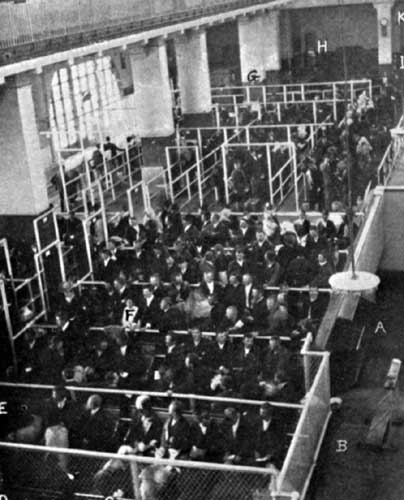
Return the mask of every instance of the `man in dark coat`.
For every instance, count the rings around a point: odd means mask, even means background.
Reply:
[[[115,451],[115,444],[113,438],[113,434],[114,426],[113,422],[102,405],[102,398],[96,394],[89,397],[86,406],[86,414],[84,418],[83,433],[83,443],[86,449],[93,451],[102,451],[106,452]]]
[[[269,464],[274,464],[279,470],[282,466],[285,452],[286,440],[286,436],[282,425],[279,418],[276,417],[274,409],[270,404],[266,402],[261,406],[260,411],[259,425],[254,448],[256,465],[265,466]]]
[[[221,426],[221,431],[224,437],[225,449],[224,460],[226,464],[243,465],[247,465],[252,463],[254,455],[254,451],[251,445],[256,440],[256,431],[238,409],[231,407],[229,407],[224,410],[224,419]]]
[[[183,454],[187,455],[190,450],[192,441],[191,434],[191,428],[187,421],[182,414],[182,404],[178,401],[173,401],[168,408],[169,416],[164,425],[162,433],[161,446],[167,450],[172,449],[176,450],[179,454]]]
[[[161,435],[163,426],[162,422],[152,408],[151,399],[147,396],[139,396],[136,401],[136,405],[137,411],[133,418],[129,429],[125,437],[125,442],[134,448],[136,452],[146,455],[151,455],[154,450],[160,446]]]

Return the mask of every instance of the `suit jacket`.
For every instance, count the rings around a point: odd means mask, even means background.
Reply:
[[[197,241],[200,236],[200,233],[197,228],[193,225],[191,225],[191,226],[185,229],[184,230],[183,235],[185,240],[188,240],[194,243]]]
[[[51,398],[45,403],[44,426],[49,427],[61,424],[67,428],[69,432],[78,430],[80,420],[82,416],[79,406],[72,401],[67,400],[63,408],[59,408],[55,400]]]
[[[112,420],[103,408],[101,408],[93,415],[88,411],[85,416],[83,428],[83,436],[87,443],[86,446],[88,450],[97,451],[114,451],[113,435],[114,425]]]
[[[210,360],[211,346],[211,342],[205,338],[202,338],[197,346],[191,339],[186,345],[186,352],[196,354],[202,363],[206,363]]]
[[[125,441],[132,447],[137,442],[142,442],[148,445],[154,440],[157,441],[157,448],[160,444],[161,436],[163,427],[163,423],[155,412],[153,411],[147,419],[142,418],[142,415],[139,411],[135,414],[127,434],[125,437]]]
[[[167,332],[171,330],[177,330],[185,327],[185,317],[176,306],[170,308],[166,311],[160,311],[158,319],[156,323],[157,328],[162,332]]]
[[[168,296],[172,299],[173,303],[179,302],[182,301],[186,301],[188,298],[191,290],[189,284],[185,282],[178,286],[173,283],[172,283],[167,291]]]
[[[44,343],[40,339],[36,339],[32,344],[30,344],[24,340],[21,349],[18,354],[19,362],[18,364],[19,372],[23,380],[34,380],[40,376],[40,356],[44,349]]]
[[[93,350],[88,357],[87,365],[91,367],[94,371],[94,375],[92,377],[95,381],[99,380],[103,381],[105,376],[107,372],[116,370],[115,359],[114,353],[113,349],[109,347],[106,351],[101,351]]]
[[[264,267],[263,274],[263,282],[268,286],[278,286],[281,281],[283,272],[281,265],[277,262],[274,262],[271,266],[267,265]]]
[[[138,240],[145,238],[147,233],[144,225],[143,224],[139,224],[138,228],[135,228],[131,226],[127,226],[125,234],[125,238],[128,242],[130,246],[133,246],[133,243]]]
[[[279,347],[273,350],[269,348],[264,351],[262,358],[262,373],[265,380],[269,381],[273,379],[276,372],[280,369],[286,370],[288,367],[290,357],[290,353],[284,346],[280,345]]]
[[[242,264],[241,264],[235,260],[234,260],[229,263],[228,269],[228,273],[229,275],[233,273],[235,273],[241,276],[242,275],[251,271],[251,267],[250,263],[246,260],[244,260]]]
[[[103,260],[99,263],[98,268],[96,275],[98,280],[107,282],[112,283],[118,274],[119,270],[118,270],[116,262],[112,259],[109,259],[106,265]]]
[[[239,230],[239,234],[241,239],[241,242],[245,245],[247,245],[253,242],[255,238],[256,232],[254,228],[250,226],[251,227],[248,227],[246,231],[243,234],[243,231]]]
[[[234,435],[232,427],[227,421],[223,421],[221,425],[221,430],[224,437],[225,451],[228,454],[233,454],[239,456],[241,459],[241,464],[245,464],[251,462],[254,451],[251,445],[256,439],[256,432],[243,416],[240,416],[238,428]]]
[[[213,293],[217,296],[219,301],[221,300],[223,293],[223,288],[221,284],[215,280],[213,288]],[[211,294],[211,293],[205,281],[203,279],[199,287],[200,292],[206,297]]]
[[[225,446],[225,440],[220,428],[214,420],[212,420],[208,423],[205,434],[202,430],[201,426],[196,422],[191,424],[192,445],[200,449],[205,450],[206,453],[203,459],[204,461],[221,462],[224,454]]]
[[[232,368],[233,362],[233,346],[229,340],[227,340],[221,349],[217,342],[212,343],[210,359],[209,358],[211,369],[216,370],[221,366],[228,368]]]
[[[301,255],[299,255],[289,263],[285,273],[285,279],[286,283],[290,286],[297,287],[303,287],[309,284],[312,278],[313,272],[313,268],[310,262],[305,258]]]
[[[125,387],[134,387],[145,374],[146,368],[146,364],[142,355],[134,345],[128,344],[124,355],[119,348],[116,349],[114,359],[114,367],[117,372],[121,374],[128,374],[125,376],[121,375],[121,385]]]
[[[251,314],[253,318],[253,328],[259,331],[265,330],[267,326],[268,310],[266,305],[266,301],[263,297],[260,301],[254,303],[251,309]]]
[[[284,431],[284,428],[279,419],[273,416],[266,431],[263,426],[263,420],[259,418],[258,429],[255,444],[255,450],[261,458],[266,456],[270,457],[268,461],[275,464],[275,466],[280,468],[284,457],[286,441],[286,435]]]
[[[136,251],[131,252],[127,260],[129,270],[133,271],[133,272],[137,269],[142,269],[145,275],[149,274],[148,273],[149,265],[149,259],[147,254],[145,250],[142,249],[139,253],[134,252]]]
[[[174,348],[169,352],[166,346],[164,352],[165,358],[165,362],[167,366],[175,371],[179,370],[182,365],[183,365],[185,357],[185,349],[183,344],[176,344]]]
[[[254,376],[258,374],[260,367],[260,358],[259,353],[256,347],[254,345],[246,355],[243,344],[235,351],[233,358],[233,368],[237,368],[241,371],[242,377],[247,377]]]
[[[125,307],[126,300],[129,298],[133,298],[133,294],[130,288],[127,286],[121,291],[114,291],[113,301],[114,305],[114,318],[116,323],[120,323],[122,318],[122,314]]]
[[[308,235],[306,242],[305,250],[308,258],[314,262],[317,258],[318,254],[321,252],[328,252],[329,246],[328,242],[325,236],[319,236],[316,242],[311,236],[312,235]]]
[[[254,269],[255,273],[259,273],[264,269],[265,263],[265,253],[273,247],[266,239],[261,246],[255,241],[252,246],[250,253],[250,259],[254,264]]]
[[[243,312],[245,308],[245,303],[244,288],[241,284],[236,287],[232,285],[228,284],[224,289],[223,302],[226,306],[233,305],[237,307],[239,314]]]
[[[191,446],[191,430],[190,426],[182,415],[174,424],[172,417],[169,417],[166,421],[163,427],[162,435],[161,440],[161,445],[165,448],[173,448],[181,451],[182,452],[188,452]]]
[[[181,273],[184,281],[185,281],[191,284],[194,284],[198,282],[200,278],[200,274],[198,270],[194,265],[190,264],[188,264],[188,266],[185,272]]]
[[[141,317],[142,325],[150,324],[152,328],[156,327],[158,323],[158,319],[160,315],[160,310],[158,298],[154,297],[148,307],[146,300],[142,297],[139,302],[139,306],[141,310]]]

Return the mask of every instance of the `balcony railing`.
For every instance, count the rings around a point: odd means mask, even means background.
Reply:
[[[150,0],[85,0],[33,0],[25,3],[15,3],[11,1],[0,2],[0,48],[3,52],[3,57],[0,56],[0,64],[7,64],[19,58],[19,53],[12,48],[29,45],[30,56],[37,51],[55,51],[58,38],[64,49],[87,44],[126,34],[139,32],[201,17],[268,2],[268,0]],[[55,40],[56,44],[50,45],[39,42]]]

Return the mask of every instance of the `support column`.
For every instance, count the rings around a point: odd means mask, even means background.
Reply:
[[[248,76],[252,71],[256,72],[261,81],[265,78],[265,66],[263,58],[262,46],[263,42],[262,37],[262,20],[261,16],[252,17],[244,16],[238,19],[238,27],[239,43],[240,59],[241,79],[243,84],[249,84]]]
[[[38,130],[41,150],[47,150],[43,153],[50,158],[53,163],[56,159],[53,156],[53,150],[51,145],[50,124],[50,100],[52,92],[52,84],[53,68],[46,67],[41,69],[41,71],[33,74],[32,87],[32,91],[34,102],[34,106]],[[52,165],[46,165],[46,167],[50,167]],[[46,134],[47,131],[50,134]]]
[[[175,41],[176,62],[177,66],[178,85],[180,90],[182,111],[184,118],[185,125],[211,125],[212,118],[211,111],[212,106],[209,65],[205,30],[189,30],[183,35],[178,36]]]
[[[280,39],[279,18],[279,11],[272,11],[265,13],[261,13],[253,17],[246,16],[239,18],[238,23],[241,75],[243,84],[249,83],[248,78],[249,73],[255,70],[261,81],[265,80],[267,72],[271,73],[276,72],[276,76],[281,68]]]
[[[392,4],[389,2],[383,1],[385,2],[373,2],[377,12],[378,47],[378,60],[381,74],[385,71],[391,71],[392,65],[392,53],[393,49],[392,44],[392,25],[393,21],[392,14]]]
[[[264,68],[266,75],[272,83],[276,83],[281,66],[280,28],[280,12],[273,10],[263,14],[261,17],[262,27],[262,40],[261,44],[262,48],[262,53]]]
[[[44,159],[41,150],[32,89],[32,82],[33,74],[25,73],[7,79],[4,85],[0,86],[0,149],[1,153],[0,170],[0,215],[3,223],[5,216],[19,216],[23,215],[34,216],[48,208],[49,204],[47,193]]]
[[[45,170],[50,158],[46,158],[41,150],[32,89],[33,73],[24,73],[6,79],[5,83],[0,86],[0,149],[1,153],[0,170],[0,232],[9,237],[22,237],[29,241],[33,238],[33,232],[32,219],[49,207]]]
[[[152,40],[147,46],[135,45],[129,50],[134,92],[134,103],[138,133],[142,139],[143,157],[145,166],[165,166],[165,146],[173,144],[174,126],[171,91],[169,81],[166,46],[163,39]]]
[[[292,27],[291,12],[288,10],[281,10],[280,13],[280,35],[281,41],[280,45],[281,49],[281,60],[287,62],[287,67],[290,71],[292,67],[293,51],[293,45],[292,34],[293,30]]]

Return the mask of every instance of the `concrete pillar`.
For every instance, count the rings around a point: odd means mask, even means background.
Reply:
[[[32,92],[37,125],[39,134],[40,146],[42,150],[47,150],[46,154],[54,161],[53,154],[53,150],[51,146],[51,138],[50,133],[46,135],[46,132],[50,132],[50,101],[52,93],[52,84],[53,68],[44,67],[41,72],[32,74]],[[47,167],[51,165],[46,165]]]
[[[142,140],[143,164],[148,167],[161,167],[166,164],[165,155],[165,147],[173,143],[175,129],[173,115],[171,90],[169,80],[166,45],[163,39],[152,40],[147,46],[136,45],[129,50],[134,92],[134,112],[136,116],[136,125],[137,131]],[[143,169],[144,178],[151,174]]]
[[[33,74],[25,73],[8,79],[0,88],[0,149],[1,153],[0,170],[0,215],[36,215],[48,208],[47,186],[45,172],[44,158],[41,150],[32,89]]]
[[[292,25],[291,12],[288,10],[281,10],[280,13],[280,33],[281,41],[280,45],[281,49],[281,59],[286,60],[288,64],[288,68],[291,69],[292,65],[293,53],[293,41],[292,36],[293,30]]]
[[[257,77],[259,77],[261,81],[265,78],[265,66],[263,58],[262,43],[263,45],[262,28],[262,20],[261,16],[252,17],[244,16],[238,19],[238,29],[239,41],[240,61],[241,79],[243,84],[247,84],[250,83],[248,77],[251,72],[256,72]]]
[[[385,2],[373,2],[377,12],[378,47],[378,61],[381,70],[390,70],[392,63],[392,54],[393,50],[392,43],[392,26],[393,22],[392,13],[392,4],[389,2],[383,1]]]
[[[184,34],[177,37],[175,41],[176,62],[177,68],[178,86],[180,90],[182,110],[185,119],[197,121],[204,122],[207,114],[211,112],[212,105],[211,94],[210,77],[206,36],[205,30],[189,30]]]
[[[274,71],[278,72],[281,68],[281,59],[280,36],[280,12],[273,10],[263,14],[261,17],[262,29],[262,40],[261,44],[262,48],[262,54],[265,71]]]
[[[279,21],[279,11],[271,11],[266,13],[262,13],[250,18],[247,16],[239,18],[238,22],[240,57],[241,77],[243,83],[249,83],[248,76],[251,71],[256,71],[261,81],[265,79],[267,72],[278,72],[281,68],[280,36]]]
[[[134,89],[134,99],[136,118],[139,134],[142,138],[167,137],[174,133],[174,125],[172,109],[172,99],[168,73],[167,56],[165,42],[160,39],[155,41],[151,41],[147,46],[136,45],[130,49],[130,57],[132,74]]]

